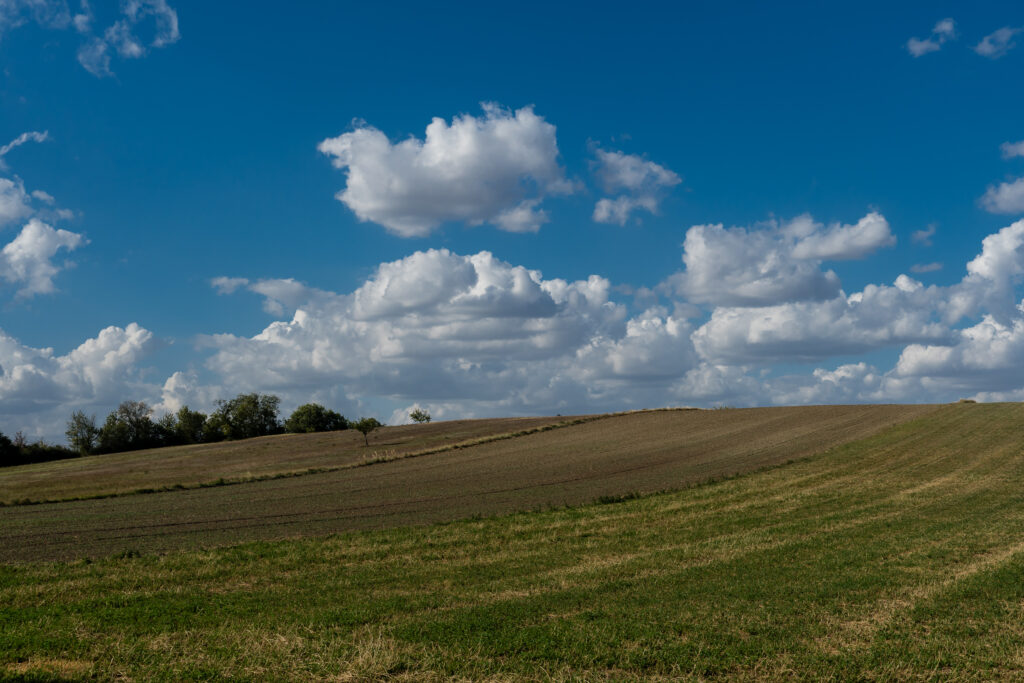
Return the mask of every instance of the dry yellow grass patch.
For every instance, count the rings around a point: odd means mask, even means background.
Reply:
[[[92,662],[77,660],[60,659],[44,657],[40,658],[31,658],[26,661],[10,663],[5,665],[8,673],[21,675],[32,674],[54,675],[63,677],[80,676],[90,672],[93,666]]]

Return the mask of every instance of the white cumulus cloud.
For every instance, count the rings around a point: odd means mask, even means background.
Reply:
[[[53,279],[64,267],[53,262],[58,250],[72,251],[87,242],[82,235],[61,229],[55,229],[34,217],[24,227],[17,237],[0,250],[0,277],[19,286],[17,295],[24,298],[40,294],[52,293],[55,289]]]
[[[950,337],[950,328],[936,318],[941,291],[933,286],[928,288],[902,274],[892,286],[868,285],[863,291],[823,301],[792,302],[766,307],[719,307],[714,310],[709,321],[694,332],[693,342],[701,358],[716,363],[734,365],[783,361],[806,361],[859,353],[888,346],[923,341],[947,341]]]
[[[570,192],[571,188],[560,165],[555,128],[527,106],[512,112],[494,104],[483,104],[483,116],[461,115],[449,122],[435,117],[426,129],[424,139],[412,137],[393,144],[382,131],[368,125],[358,125],[355,130],[321,142],[317,149],[332,158],[332,164],[346,173],[346,187],[335,196],[362,220],[377,223],[403,238],[425,236],[446,221],[458,221],[473,225],[488,223],[512,232],[536,231],[548,219],[539,206],[544,195]]]
[[[669,278],[668,283],[677,293],[696,303],[730,306],[764,306],[789,301],[830,299],[838,294],[840,287],[839,279],[833,271],[822,270],[821,261],[861,258],[879,248],[891,245],[896,241],[885,218],[876,212],[871,212],[852,225],[833,224],[826,226],[805,215],[784,223],[773,221],[748,229],[740,227],[726,229],[721,224],[692,226],[685,235],[683,260],[686,270]]]
[[[837,260],[861,259],[880,248],[892,246],[896,243],[896,238],[891,232],[888,221],[878,212],[871,212],[852,225],[844,225],[837,223],[823,228],[815,226],[813,230],[800,237],[793,248],[793,256],[798,259]]]
[[[20,180],[14,180],[0,177],[0,227],[26,218],[32,214],[31,199]]]
[[[92,411],[110,410],[128,397],[146,398],[151,389],[140,380],[137,364],[154,348],[153,333],[133,323],[123,327],[110,326],[64,355],[56,355],[52,348],[34,348],[26,346],[0,329],[0,427],[6,434],[21,428],[38,435],[51,437],[62,432],[62,426],[73,409],[80,408]]]
[[[966,265],[967,273],[960,283],[949,288],[944,298],[945,319],[955,321],[965,316],[976,316],[985,312],[995,316],[1003,322],[1018,314],[1016,288],[1024,272],[1024,219],[1018,221],[982,239],[982,251]]]
[[[593,218],[596,222],[625,225],[634,211],[640,208],[657,215],[661,199],[666,189],[683,182],[676,173],[665,167],[638,155],[596,148],[593,166],[595,176],[608,194],[625,193],[615,198],[601,198],[594,207]]]
[[[1011,181],[1001,183],[996,186],[990,186],[986,192],[980,200],[981,205],[989,212],[1000,214],[1013,214],[1024,213],[1024,176]]]
[[[319,293],[298,307],[291,319],[275,322],[251,338],[217,334],[206,341],[216,350],[206,365],[227,385],[273,390],[299,401],[314,388],[334,387],[343,396],[379,396],[451,406],[458,401],[464,410],[514,413],[526,406],[545,406],[555,412],[573,395],[578,406],[587,402],[579,396],[603,395],[615,382],[629,377],[663,378],[681,373],[693,364],[687,323],[656,312],[626,324],[624,307],[609,301],[610,282],[597,276],[574,282],[544,278],[539,272],[503,262],[486,252],[467,256],[432,249],[380,265],[375,274],[350,295]]]
[[[927,382],[933,386],[963,393],[1019,391],[1024,388],[1024,318],[1019,317],[1003,323],[987,314],[977,324],[958,331],[955,343],[945,345],[912,344],[903,350],[893,373],[897,377]]]

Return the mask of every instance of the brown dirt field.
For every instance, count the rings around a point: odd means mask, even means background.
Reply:
[[[158,489],[180,485],[191,487],[222,478],[229,481],[273,476],[315,469],[335,468],[354,464],[374,455],[397,455],[495,435],[540,427],[577,418],[555,417],[530,417],[449,421],[415,425],[386,427],[371,434],[369,447],[365,446],[362,434],[354,430],[311,434],[289,434],[213,444],[204,444],[101,455],[0,469],[0,503],[8,504],[27,499],[32,501],[63,500],[132,492],[143,488]]]
[[[823,406],[704,411],[657,411],[628,414],[459,450],[318,474],[214,488],[126,496],[107,499],[0,508],[0,562],[104,556],[127,551],[153,552],[412,524],[426,524],[463,518],[593,501],[599,497],[677,488],[813,455],[929,413],[938,406]]]

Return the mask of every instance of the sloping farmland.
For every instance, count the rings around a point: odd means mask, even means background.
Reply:
[[[131,495],[110,498],[0,508],[0,562],[96,557],[118,553],[153,552],[224,545],[247,541],[323,535],[352,530],[423,524],[590,502],[600,498],[671,489],[751,471],[814,455],[937,410],[937,406],[824,406],[820,407],[650,411],[625,414],[451,451],[302,476],[206,488]]]

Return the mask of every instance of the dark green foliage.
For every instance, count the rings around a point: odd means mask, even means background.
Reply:
[[[430,422],[432,418],[428,412],[422,409],[417,408],[408,415],[413,421],[419,424],[428,423]]]
[[[284,423],[284,430],[289,433],[307,433],[347,430],[349,424],[343,416],[316,403],[308,403],[298,407]]]
[[[362,418],[358,421],[349,425],[354,429],[362,433],[367,446],[368,446],[368,434],[385,425],[375,418],[369,417],[367,418]]]
[[[180,445],[177,435],[177,421],[174,414],[168,413],[159,418],[154,424],[157,446],[165,446]]]
[[[215,411],[209,415],[204,425],[203,432],[203,442],[210,443],[215,443],[228,439],[228,424],[222,415]]]
[[[151,408],[143,401],[123,401],[118,408],[109,415],[99,433],[97,452],[103,453],[127,451],[153,447],[160,445],[160,431],[151,419]]]
[[[210,419],[211,428],[219,431],[226,439],[243,439],[280,433],[282,428],[278,418],[280,400],[276,395],[251,393],[249,394],[240,394],[233,399],[216,401],[217,407]]]
[[[188,406],[183,406],[177,411],[174,431],[177,438],[177,443],[184,444],[200,443],[207,440],[207,416],[201,412],[190,410]]]
[[[39,463],[78,457],[79,453],[66,447],[57,445],[51,445],[41,440],[31,443],[29,443],[21,447],[21,454],[22,462],[26,464],[31,463]]]
[[[19,450],[6,435],[0,433],[0,466],[6,466],[20,464],[19,460]]]
[[[49,445],[42,441],[38,441],[34,443],[27,443],[20,433],[14,442],[0,432],[0,467],[12,466],[78,457],[79,453],[63,446]]]
[[[69,445],[81,455],[89,455],[95,450],[99,434],[99,430],[96,424],[95,415],[87,416],[82,410],[73,412],[67,424],[66,435]]]

